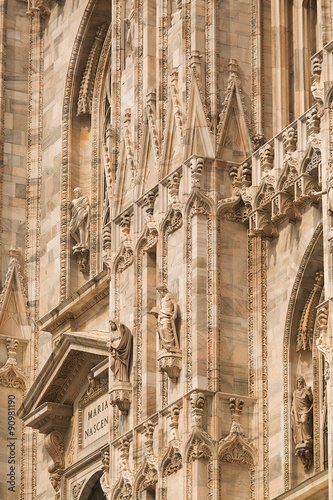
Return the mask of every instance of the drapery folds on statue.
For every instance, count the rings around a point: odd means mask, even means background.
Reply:
[[[311,388],[306,385],[304,377],[300,376],[297,380],[297,387],[293,394],[291,415],[292,421],[293,437],[295,445],[295,453],[302,461],[305,469],[309,469],[311,467],[313,455],[313,396]]]
[[[132,342],[132,335],[130,330],[123,324],[121,322],[117,328],[116,323],[111,320],[109,321],[110,327],[110,346],[111,358],[110,367],[114,375],[115,382],[129,382],[129,372]]]

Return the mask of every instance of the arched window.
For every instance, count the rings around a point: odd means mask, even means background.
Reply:
[[[101,487],[100,482],[101,481],[97,480],[93,487],[94,488],[92,488],[87,500],[106,500],[106,497]]]

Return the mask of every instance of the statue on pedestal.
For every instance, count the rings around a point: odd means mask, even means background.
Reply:
[[[88,271],[89,239],[90,209],[87,196],[84,196],[80,187],[74,189],[75,198],[71,201],[71,207],[72,217],[70,221],[69,228],[70,233],[76,242],[76,244],[73,248],[73,252],[76,256],[78,260],[80,271],[84,272]]]
[[[157,317],[157,332],[159,336],[161,349],[158,355],[159,368],[161,372],[166,372],[172,381],[176,382],[179,376],[181,368],[181,361],[182,357],[177,334],[175,321],[178,315],[178,305],[172,293],[170,293],[166,285],[160,283],[156,288],[160,295],[160,307],[155,307],[149,312]]]
[[[114,375],[115,382],[129,382],[129,370],[132,342],[132,336],[131,332],[124,324],[120,323],[118,328],[114,321],[110,320],[109,322],[110,328],[110,348],[111,358],[110,367]]]
[[[295,445],[296,455],[299,456],[306,470],[311,467],[313,454],[313,441],[312,437],[313,433],[313,427],[312,423],[313,415],[313,396],[311,388],[306,385],[304,377],[301,376],[297,378],[297,389],[293,392],[292,408],[291,413],[293,433],[293,437]]]
[[[179,343],[175,323],[178,313],[178,306],[173,294],[169,292],[165,284],[160,284],[156,286],[161,298],[161,307],[152,309],[151,313],[157,316],[157,332],[159,336],[161,348],[167,351],[179,350]]]
[[[84,247],[88,247],[89,225],[90,221],[89,210],[89,202],[87,196],[84,196],[80,187],[74,189],[75,198],[71,201],[72,207],[72,216],[69,227],[70,232],[72,236],[76,242],[77,246]]]

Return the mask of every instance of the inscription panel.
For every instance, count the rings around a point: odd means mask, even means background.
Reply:
[[[106,393],[85,406],[83,409],[83,424],[82,428],[83,438],[83,447],[85,447],[92,443],[104,435],[108,433],[109,429],[109,412],[108,393]]]

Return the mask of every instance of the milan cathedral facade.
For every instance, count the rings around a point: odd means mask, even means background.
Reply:
[[[278,500],[333,499],[333,0],[11,0],[0,0],[0,498],[6,500]]]

